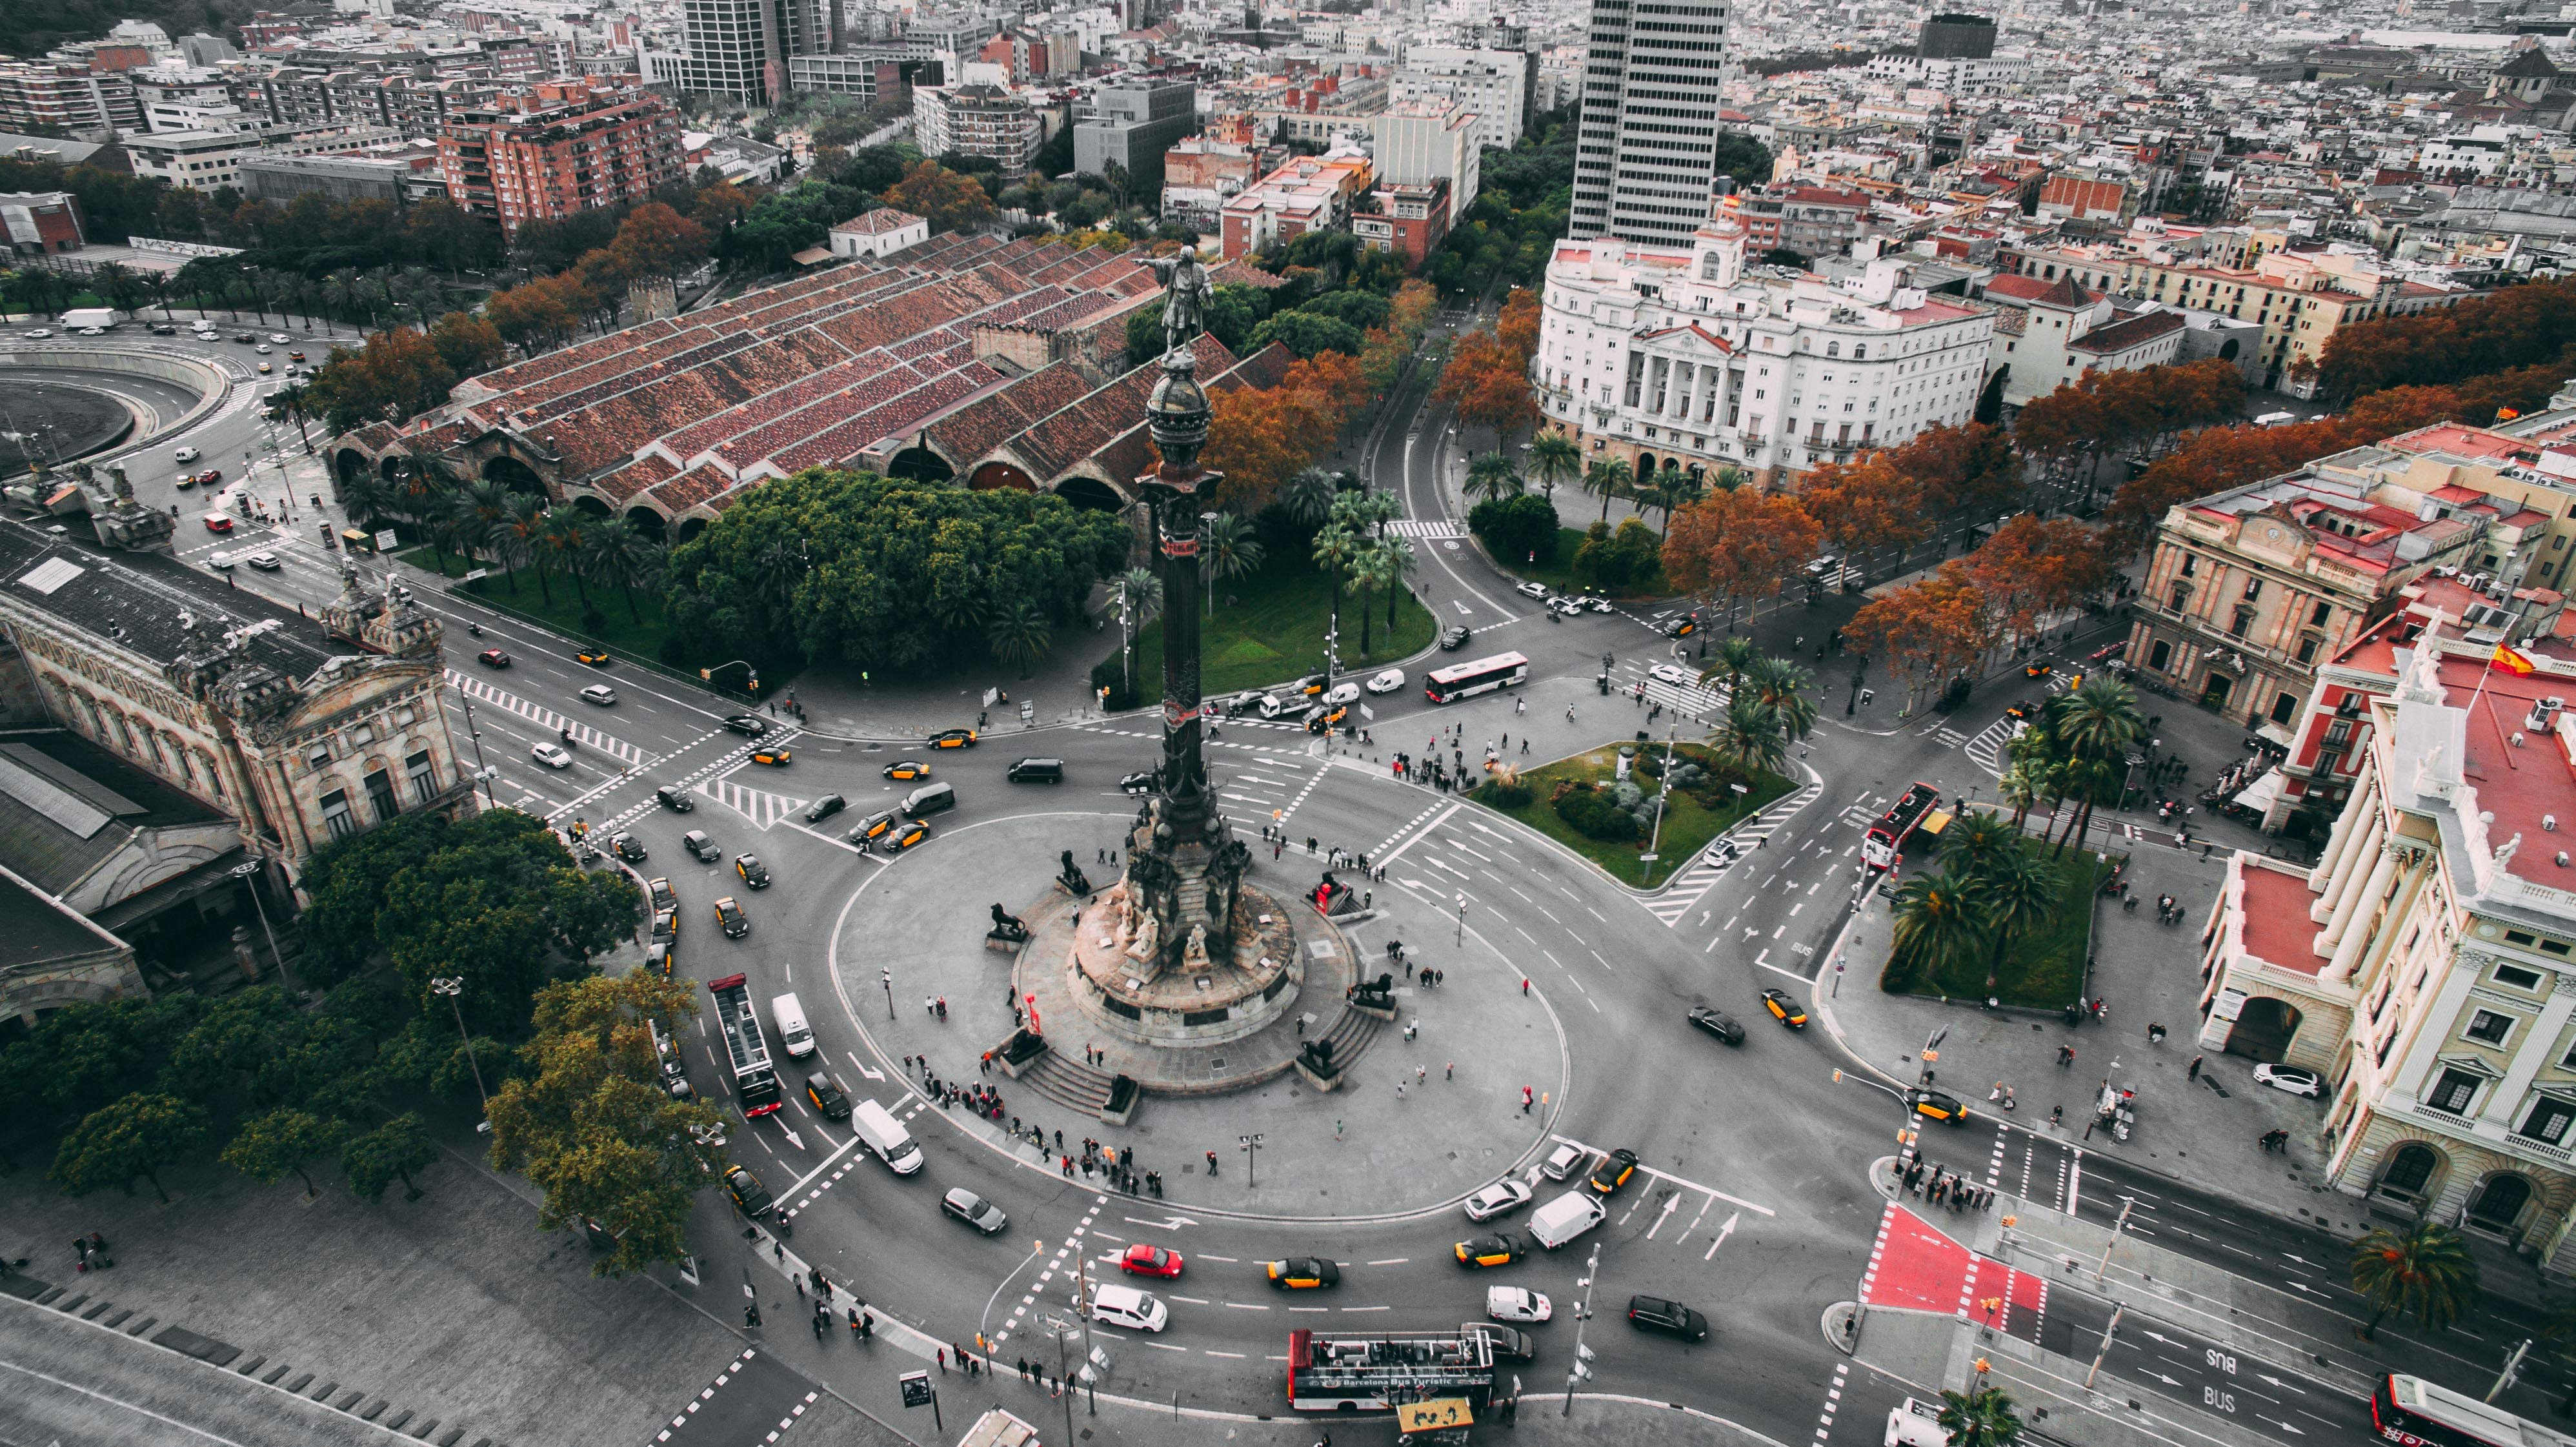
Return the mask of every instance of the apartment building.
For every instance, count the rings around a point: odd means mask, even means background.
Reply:
[[[981,83],[915,88],[913,92],[914,139],[925,154],[936,156],[950,152],[995,159],[1005,181],[1016,182],[1023,178],[1044,138],[1040,118],[1025,99],[996,86]]]
[[[1709,213],[1722,94],[1728,9],[1723,0],[1680,0],[1655,6],[1651,19],[1624,0],[1591,0],[1569,236],[1576,241],[1606,236],[1686,248]]]
[[[1491,50],[1412,45],[1404,53],[1404,61],[1389,82],[1392,103],[1421,100],[1449,100],[1476,118],[1475,145],[1509,150],[1526,132],[1530,121],[1529,103],[1535,88],[1536,57],[1518,49]]]
[[[1923,290],[1903,258],[1876,258],[1846,287],[1780,268],[1746,266],[1746,228],[1723,206],[1684,249],[1603,238],[1558,243],[1546,274],[1541,342],[1534,366],[1546,423],[1576,440],[1589,457],[1621,457],[1643,474],[1670,460],[1697,474],[1737,466],[1765,485],[1787,481],[1820,461],[1847,461],[1861,450],[1899,445],[1932,424],[1961,425],[1973,418],[1994,320],[1986,310]]]
[[[2365,758],[2317,866],[2305,871],[2243,850],[2234,855],[2206,932],[2199,1048],[2306,1066],[2326,1077],[2325,1181],[2385,1219],[2437,1219],[2510,1247],[2562,1284],[2576,1273],[2566,1247],[2576,1189],[2576,865],[2553,837],[2576,810],[2576,646],[2554,635],[2518,646],[2532,673],[2490,666],[2495,646],[2432,619],[2374,633],[2335,661],[2380,686],[2354,694],[2352,722],[2368,724]]]
[[[661,95],[615,83],[593,80],[544,83],[490,106],[464,109],[440,132],[440,159],[451,201],[469,212],[498,220],[507,232],[530,219],[555,219],[586,210],[642,199],[682,174],[680,124],[675,108]]]
[[[1409,267],[1418,269],[1444,240],[1452,221],[1448,180],[1444,176],[1427,183],[1381,182],[1370,194],[1369,209],[1353,214],[1350,226],[1364,247],[1403,254]]]
[[[1394,103],[1375,119],[1374,175],[1379,180],[1410,185],[1445,184],[1451,197],[1450,212],[1457,215],[1472,206],[1480,191],[1481,167],[1480,118],[1447,96]]]
[[[1747,231],[1748,244],[1757,256],[1784,249],[1804,258],[1840,255],[1861,233],[1861,220],[1869,211],[1870,199],[1866,194],[1808,185],[1791,185],[1743,195],[1732,213]]]
[[[2089,293],[2066,276],[2050,283],[2006,274],[1989,279],[1984,298],[1997,304],[1995,333],[1989,363],[2006,377],[2000,400],[2006,408],[2018,408],[2091,371],[2131,370],[2175,362],[2181,355],[2188,324],[2184,314],[2173,309],[2116,307],[2109,295]]]
[[[1160,212],[1164,221],[1210,234],[1220,230],[1222,209],[1227,199],[1250,187],[1258,178],[1284,161],[1284,151],[1260,147],[1249,142],[1204,136],[1186,138],[1169,149],[1164,157]]]
[[[1105,176],[1112,161],[1125,171],[1130,195],[1158,194],[1164,184],[1164,157],[1171,147],[1196,127],[1194,83],[1151,77],[1104,84],[1075,108],[1074,161],[1076,173]]]
[[[242,163],[253,158],[351,154],[402,140],[398,133],[378,126],[346,126],[311,130],[269,131],[172,131],[135,135],[123,143],[135,174],[178,188],[205,190],[242,186]]]
[[[768,105],[786,96],[791,57],[830,52],[831,40],[827,14],[820,0],[684,0],[682,15],[685,52],[676,80],[680,90],[723,96],[748,105]]]
[[[1368,190],[1374,174],[1368,157],[1338,149],[1324,156],[1295,158],[1223,204],[1220,227],[1223,257],[1232,259],[1285,242],[1311,231],[1346,228],[1357,198]]]
[[[141,130],[144,121],[132,79],[125,73],[72,63],[44,60],[28,62],[0,61],[0,132],[49,134],[96,140],[113,140],[117,130]]]
[[[387,70],[380,65],[328,69],[290,64],[264,74],[244,72],[228,76],[224,84],[234,106],[276,127],[313,127],[353,124],[380,125],[410,138],[434,139],[451,119],[466,109],[490,106],[506,87],[495,77],[422,78],[404,70]]]

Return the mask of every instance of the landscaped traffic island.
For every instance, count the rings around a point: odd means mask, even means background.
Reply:
[[[1731,769],[1705,744],[1683,743],[1672,745],[1673,785],[1664,794],[1665,745],[1615,742],[1535,768],[1497,774],[1470,794],[1471,799],[1528,825],[1597,864],[1623,884],[1652,888],[1694,861],[1711,840],[1791,791],[1791,781],[1777,772]],[[1620,775],[1619,756],[1623,748],[1635,749],[1625,777]],[[1660,833],[1654,828],[1659,798],[1662,808]]]

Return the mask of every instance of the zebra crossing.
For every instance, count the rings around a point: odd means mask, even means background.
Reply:
[[[578,745],[611,756],[631,768],[645,768],[655,761],[656,756],[583,723],[499,689],[481,679],[448,668],[444,676],[459,692],[536,724],[550,732],[567,732]]]
[[[697,784],[692,791],[742,815],[756,828],[766,831],[781,819],[802,811],[811,801],[806,798],[789,797],[735,783],[728,779],[717,779]]]
[[[1990,776],[2001,777],[2005,770],[2002,760],[2003,749],[2017,734],[2023,722],[2006,715],[1960,745],[1970,762]],[[1944,743],[1950,741],[1945,730]]]
[[[1710,852],[1703,852],[1698,861],[1672,881],[1663,893],[1646,903],[1647,910],[1671,929],[1741,860],[1741,855],[1713,863]],[[1822,782],[1814,779],[1795,793],[1719,837],[1733,841],[1744,854],[1752,851],[1822,794]]]
[[[1389,535],[1426,540],[1441,541],[1463,540],[1467,534],[1455,521],[1444,519],[1436,520],[1400,519],[1385,523],[1384,530]]]

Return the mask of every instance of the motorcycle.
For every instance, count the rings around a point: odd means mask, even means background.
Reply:
[[[576,747],[575,742],[567,727],[559,728],[559,738],[562,745],[568,749]]]
[[[469,633],[474,637],[478,638],[482,636],[483,632],[478,623],[469,622]]]

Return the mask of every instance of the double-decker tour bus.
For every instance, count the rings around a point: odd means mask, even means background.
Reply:
[[[1432,671],[1426,675],[1425,693],[1430,703],[1443,704],[1462,698],[1521,685],[1528,680],[1529,659],[1517,652],[1507,652]]]
[[[1460,1398],[1479,1411],[1490,1404],[1496,1377],[1491,1340],[1477,1331],[1453,1328],[1449,1330],[1369,1335],[1327,1333],[1300,1329],[1291,1332],[1287,1388],[1292,1408],[1299,1411],[1388,1411],[1399,1405],[1441,1398]]]
[[[2381,1380],[2369,1403],[2374,1426],[2382,1438],[2401,1447],[2576,1447],[2576,1439],[2480,1400],[2409,1375],[2392,1373]]]
[[[745,975],[737,974],[708,983],[716,1004],[717,1019],[725,1039],[734,1076],[737,1102],[746,1119],[780,1110],[781,1090],[754,1006],[748,994]]]
[[[1949,818],[1935,809],[1941,794],[1937,786],[1917,781],[1878,820],[1869,826],[1862,844],[1862,858],[1867,866],[1882,870],[1893,869],[1908,840],[1918,829],[1937,835]]]

